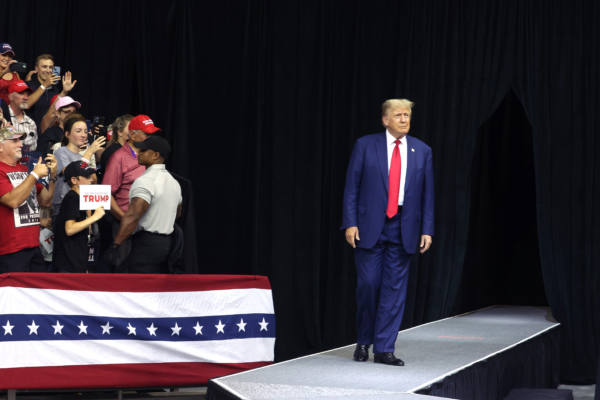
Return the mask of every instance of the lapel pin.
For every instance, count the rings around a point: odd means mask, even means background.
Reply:
[[[414,148],[411,148],[411,151],[414,152]]]

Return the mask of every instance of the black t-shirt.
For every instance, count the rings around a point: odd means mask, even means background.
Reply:
[[[55,95],[59,94],[63,90],[58,86],[63,86],[61,84],[57,85],[52,85],[48,88],[45,91],[34,105],[30,107],[26,114],[33,119],[36,124],[38,131],[38,137],[41,133],[41,122],[46,113],[47,113],[50,106],[50,102]],[[37,74],[34,74],[31,80],[24,82],[35,92],[39,88],[41,84],[39,81]]]
[[[74,190],[70,190],[63,199],[60,209],[55,236],[55,240],[53,254],[53,266],[58,269],[62,269],[68,271],[85,273],[87,270],[87,263],[89,254],[88,239],[89,228],[86,228],[79,232],[71,236],[66,235],[65,225],[66,221],[73,220],[79,222],[86,219],[86,211],[79,211],[79,195]]]
[[[53,144],[61,141],[64,135],[64,130],[59,126],[52,126],[45,130],[43,134],[38,137],[37,148],[35,149],[45,156],[50,148]]]
[[[97,174],[98,184],[102,184],[103,175],[107,168],[108,163],[111,157],[116,151],[123,146],[118,142],[113,143],[113,144],[106,148],[101,157],[99,167]]]

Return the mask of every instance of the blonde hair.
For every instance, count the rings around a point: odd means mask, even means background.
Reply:
[[[387,99],[382,105],[382,117],[386,116],[388,112],[392,109],[399,108],[407,108],[410,110],[410,114],[412,114],[412,108],[414,105],[414,103],[407,99]]]
[[[111,126],[112,126],[113,133],[106,147],[107,148],[118,140],[118,131],[122,131],[130,121],[134,118],[132,115],[127,114],[116,118],[116,119]],[[111,131],[111,128],[107,129]]]

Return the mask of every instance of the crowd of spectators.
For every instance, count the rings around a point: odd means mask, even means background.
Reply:
[[[181,187],[164,166],[171,149],[167,141],[159,136],[162,132],[147,115],[122,115],[106,128],[100,124],[92,124],[81,114],[82,104],[70,96],[77,83],[69,70],[61,76],[50,54],[41,54],[35,61],[35,66],[23,80],[11,65],[16,65],[15,52],[9,43],[0,43],[0,225],[0,273],[17,272],[96,272],[99,258],[107,269],[99,272],[168,273],[170,263],[180,255],[183,238],[174,222],[181,215],[182,203]],[[90,212],[80,207],[80,190],[83,185],[100,184],[110,186],[110,213],[101,206]],[[103,223],[111,228],[99,238],[107,244],[105,254],[92,256],[92,246],[99,236],[98,223]],[[45,234],[40,229],[52,231],[52,235]]]

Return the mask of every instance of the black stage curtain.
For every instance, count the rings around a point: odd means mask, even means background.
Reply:
[[[543,281],[537,227],[535,177],[532,127],[520,102],[512,89],[492,115],[477,131],[475,150],[470,172],[470,208],[469,229],[462,278],[453,312],[459,314],[495,305],[525,305],[549,307]]]
[[[352,253],[339,230],[345,171],[355,139],[382,130],[379,107],[385,98],[406,97],[416,101],[411,133],[433,147],[436,197],[436,234],[431,252],[413,261],[404,328],[451,315],[460,289],[469,234],[470,174],[479,127],[489,118],[512,87],[532,126],[539,253],[546,295],[556,319],[563,324],[563,380],[582,383],[594,381],[600,340],[598,253],[599,231],[600,155],[598,86],[600,82],[600,4],[593,0],[467,0],[448,2],[413,0],[335,1],[264,0],[52,2],[5,0],[0,15],[2,38],[14,45],[18,59],[33,64],[36,54],[53,53],[59,65],[80,80],[72,96],[83,103],[85,115],[105,115],[108,119],[127,112],[149,114],[173,144],[172,170],[192,181],[195,190],[199,268],[200,273],[261,274],[271,278],[278,321],[277,360],[283,360],[355,341],[355,273]],[[509,145],[519,147],[522,139],[516,131]],[[519,204],[519,193],[511,193],[507,200]]]

